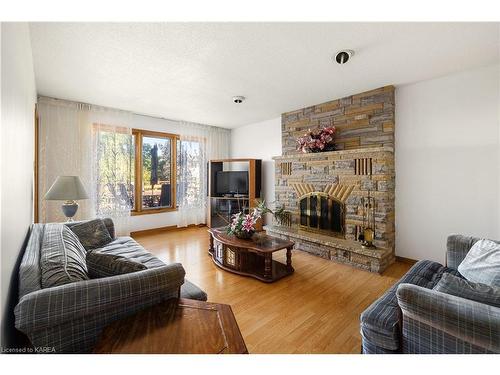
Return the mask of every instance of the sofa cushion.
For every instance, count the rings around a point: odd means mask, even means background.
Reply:
[[[149,269],[163,266],[166,264],[146,250],[131,237],[118,237],[112,242],[101,248],[93,250],[92,253],[98,253],[111,255],[115,255],[129,259],[142,264]],[[187,280],[184,283],[181,287],[181,298],[200,300],[203,301],[207,301],[207,293],[192,283]]]
[[[131,237],[118,237],[113,241],[100,248],[93,250],[95,252],[112,255],[116,255],[133,260],[144,265],[148,268],[153,268],[163,266],[166,264],[147,251]]]
[[[128,259],[122,256],[110,254],[101,253],[94,251],[88,251],[86,257],[86,259],[89,276],[92,278],[99,278],[135,272],[147,269],[146,266],[132,259]]]
[[[484,284],[471,282],[465,279],[457,277],[451,274],[444,274],[441,279],[432,290],[460,297],[482,303],[493,306],[500,307],[500,287],[491,286]]]
[[[467,280],[492,286],[500,286],[500,244],[490,240],[483,239],[474,244],[458,267],[459,271]]]
[[[46,224],[44,231],[40,257],[41,277],[41,284],[42,288],[47,288],[88,279],[85,257],[85,250],[74,233],[63,224]]]
[[[378,346],[386,350],[397,351],[400,349],[401,316],[401,310],[398,304],[396,293],[397,287],[402,283],[408,283],[431,289],[436,285],[444,273],[450,273],[455,275],[461,277],[458,271],[441,265],[439,263],[427,260],[423,260],[418,262],[392,287],[381,297],[378,299],[361,314],[361,332],[364,343],[366,340],[372,345]],[[367,345],[363,344],[364,349]]]
[[[76,235],[84,247],[87,251],[93,249],[102,247],[109,243],[113,240],[110,235],[102,219],[95,219],[76,224],[71,226],[70,228]]]

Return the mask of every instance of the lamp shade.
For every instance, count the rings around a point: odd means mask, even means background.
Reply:
[[[47,192],[43,199],[48,200],[74,200],[87,199],[89,198],[81,181],[78,176],[58,176],[53,184]]]

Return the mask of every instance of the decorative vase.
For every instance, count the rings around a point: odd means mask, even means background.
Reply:
[[[246,240],[251,238],[255,232],[256,231],[245,232],[247,231],[242,231],[235,233],[235,235],[237,238]]]

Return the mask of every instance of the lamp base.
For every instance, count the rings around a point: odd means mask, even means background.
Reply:
[[[61,207],[62,211],[66,217],[67,218],[67,222],[72,222],[75,215],[77,211],[79,206],[77,202],[73,200],[67,200]]]

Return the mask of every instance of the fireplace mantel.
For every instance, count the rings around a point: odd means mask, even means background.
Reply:
[[[344,158],[361,158],[366,157],[373,154],[382,153],[394,153],[394,148],[389,146],[385,146],[381,147],[377,147],[360,149],[344,150],[331,151],[327,152],[309,153],[303,153],[287,155],[278,156],[274,156],[272,159],[276,161],[311,160],[321,160],[327,158],[331,160],[338,160]]]

